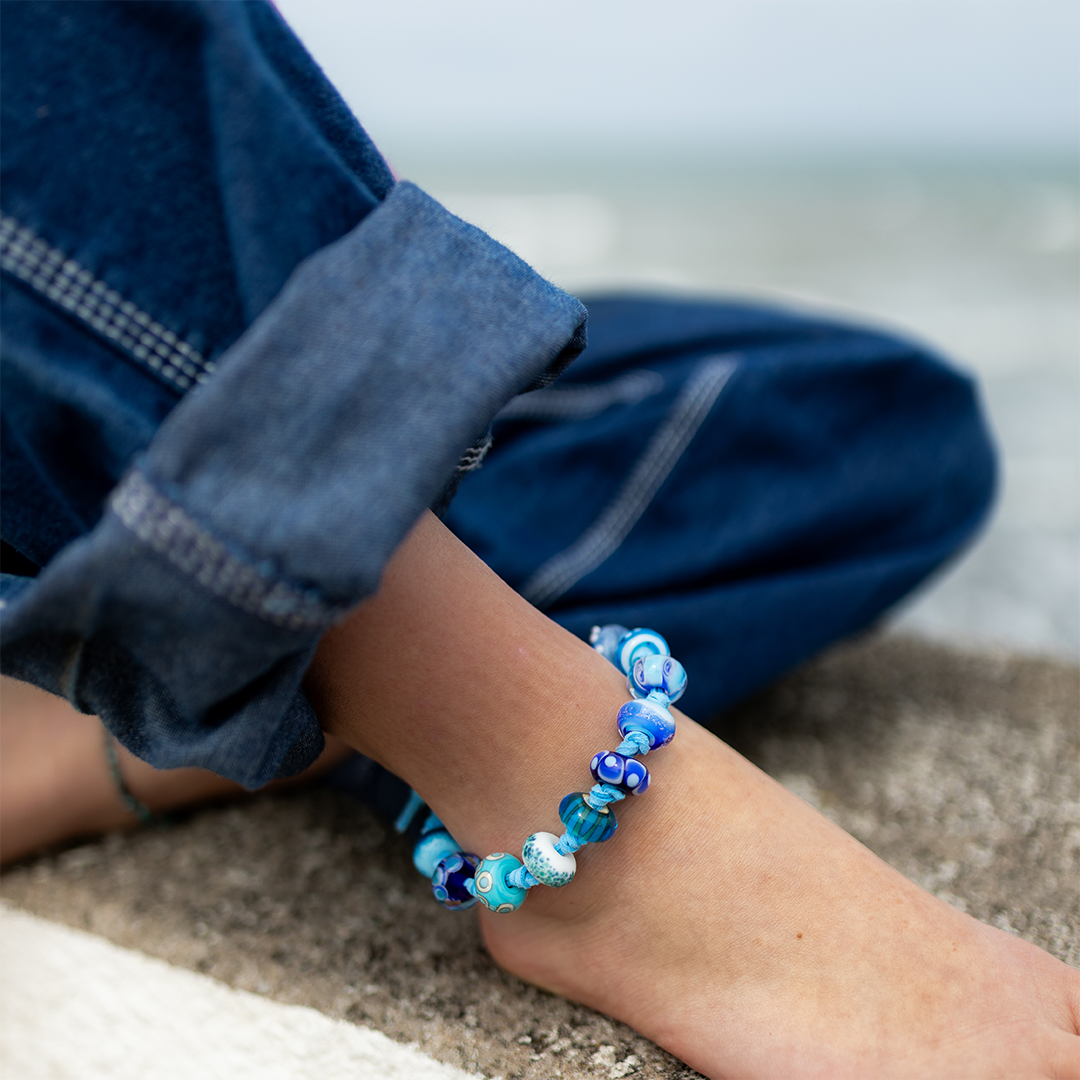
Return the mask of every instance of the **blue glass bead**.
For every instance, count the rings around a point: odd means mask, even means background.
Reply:
[[[589,767],[594,778],[598,783],[609,784],[628,794],[639,795],[649,787],[650,775],[645,765],[637,760],[614,751],[596,753]]]
[[[463,852],[456,852],[445,857],[438,863],[432,877],[432,889],[437,901],[448,909],[463,910],[472,906],[477,902],[466,886],[466,882],[475,876],[475,871],[480,862],[480,858],[474,854]]]
[[[559,815],[567,830],[582,843],[597,843],[605,841],[611,837],[617,827],[617,821],[614,813],[607,806],[597,810],[587,803],[583,793],[570,793],[561,800],[559,808]]]
[[[522,859],[525,866],[540,883],[553,887],[562,887],[572,881],[576,873],[576,859],[572,853],[561,853],[555,846],[560,838],[554,834],[547,832],[539,832],[527,838],[522,848]]]
[[[603,626],[594,626],[590,632],[589,642],[595,650],[611,663],[617,663],[616,654],[619,641],[630,631],[626,627],[615,624],[610,624]]]
[[[436,867],[443,858],[460,850],[460,846],[445,828],[438,827],[430,831],[423,833],[414,848],[413,859],[415,867],[424,877],[431,878]]]
[[[477,867],[474,882],[477,899],[490,910],[499,913],[509,913],[519,908],[529,894],[527,889],[510,885],[506,880],[507,876],[522,865],[516,857],[506,853],[498,852],[486,856]]]
[[[615,663],[625,674],[629,674],[636,659],[643,655],[670,655],[670,649],[665,639],[654,631],[638,628],[628,632],[618,642]]]
[[[670,702],[678,700],[685,691],[687,678],[685,670],[679,661],[670,656],[656,655],[638,656],[627,679],[629,691],[636,698],[645,698],[650,692],[658,691],[666,695]]]
[[[650,749],[655,749],[665,746],[673,739],[675,732],[675,720],[671,713],[657,702],[647,699],[641,699],[628,702],[619,708],[616,719],[620,733],[625,737],[631,730],[642,731],[649,740]]]

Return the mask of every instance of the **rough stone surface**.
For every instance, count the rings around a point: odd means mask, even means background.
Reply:
[[[371,1026],[460,1068],[506,1078],[640,1077],[687,1078],[697,1075],[619,1023],[531,987],[497,970],[484,953],[472,917],[437,911],[401,842],[359,805],[323,790],[201,810],[167,831],[144,830],[52,852],[9,869],[2,877],[2,898],[16,906],[270,997]],[[823,656],[713,723],[719,734],[910,877],[939,896],[1080,966],[1080,669],[1058,662],[952,651],[925,643],[889,637],[852,642]]]

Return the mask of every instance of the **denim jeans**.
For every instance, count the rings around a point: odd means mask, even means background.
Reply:
[[[758,305],[627,296],[587,299],[590,346],[558,384],[510,403],[494,425],[494,445],[482,470],[463,484],[446,521],[496,572],[557,621],[580,636],[599,623],[654,627],[662,632],[692,677],[680,707],[703,720],[831,642],[869,625],[966,542],[984,518],[994,486],[994,455],[972,382],[919,345],[871,329]]]
[[[156,766],[202,765],[253,787],[304,768],[322,749],[322,732],[299,684],[322,631],[376,588],[386,560],[417,519],[477,457],[495,413],[515,394],[555,376],[584,346],[585,309],[480,231],[458,220],[411,184],[396,184],[373,146],[271,6],[263,3],[77,3],[10,4],[3,11],[3,180],[0,261],[3,271],[3,540],[26,574],[3,578],[2,670],[66,696],[78,709],[97,713],[128,748]]]
[[[722,706],[836,637],[865,625],[960,546],[983,518],[993,484],[993,456],[971,383],[921,348],[872,331],[755,306],[624,297],[591,303],[591,346],[563,381],[547,386],[584,347],[584,307],[408,183],[395,183],[370,141],[269,4],[162,2],[6,4],[3,14],[2,364],[3,462],[2,668],[98,714],[127,747],[156,766],[201,765],[253,787],[307,766],[323,746],[318,723],[299,685],[322,631],[376,589],[385,562],[426,505],[444,505],[458,480],[480,462],[493,420],[495,445],[482,470],[467,477],[446,521],[513,586],[577,633],[599,620],[656,626],[693,672],[686,707],[701,714]]]

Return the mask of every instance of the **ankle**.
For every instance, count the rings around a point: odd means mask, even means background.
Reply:
[[[513,716],[516,734],[506,741],[482,740],[466,769],[461,771],[453,788],[423,785],[418,790],[464,848],[482,855],[497,850],[518,854],[527,835],[540,831],[563,833],[558,807],[566,794],[588,792],[593,784],[588,765],[598,751],[613,749],[621,740],[613,722],[618,709],[626,700],[625,682],[602,660],[598,666],[589,654],[561,668],[569,691],[559,684],[535,689],[525,709],[520,702],[510,706],[505,715]],[[628,800],[610,808],[619,821],[634,817]],[[586,862],[611,842],[584,847],[576,856]]]

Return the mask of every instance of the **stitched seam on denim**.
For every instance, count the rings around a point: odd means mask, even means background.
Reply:
[[[497,415],[498,420],[560,420],[585,419],[596,415],[615,405],[636,403],[661,391],[664,385],[663,375],[644,369],[623,374],[607,382],[591,384],[560,384],[520,395],[509,402]]]
[[[534,572],[521,589],[521,595],[540,609],[548,606],[601,564],[615,552],[640,518],[688,446],[709,413],[737,365],[731,357],[721,356],[704,360],[687,381],[662,424],[655,432],[621,488],[595,521],[572,545],[551,558]]]
[[[230,553],[223,543],[209,534],[177,504],[160,493],[146,477],[137,471],[132,471],[114,492],[110,501],[111,508],[121,522],[141,540],[206,589],[229,603],[274,625],[296,631],[324,628],[345,612],[346,608],[328,604],[283,582],[269,579]]]
[[[0,268],[10,273],[181,390],[204,381],[215,368],[214,363],[110,287],[77,262],[46,242],[11,216],[0,214]]]
[[[492,436],[489,432],[480,440],[465,451],[455,468],[455,473],[466,474],[479,468],[492,445]]]

